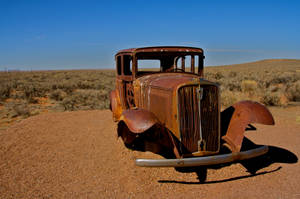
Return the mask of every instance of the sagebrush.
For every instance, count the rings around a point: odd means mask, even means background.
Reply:
[[[22,72],[0,72],[0,118],[12,118],[20,116],[25,117],[37,114],[41,112],[56,111],[91,110],[92,109],[105,109],[109,108],[109,94],[115,87],[115,70],[73,70],[71,71],[44,71]],[[206,67],[204,74],[207,79],[220,84],[221,88],[221,101],[224,108],[238,101],[248,99],[258,101],[267,105],[276,106],[285,106],[291,103],[295,103],[300,102],[300,60],[264,60],[261,61],[243,64],[213,67]]]

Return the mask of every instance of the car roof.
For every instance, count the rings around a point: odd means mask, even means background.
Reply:
[[[117,52],[116,56],[120,54],[127,53],[132,53],[149,52],[190,52],[199,53],[203,53],[203,49],[194,47],[178,46],[152,46],[154,47],[149,47],[133,48],[121,50]]]

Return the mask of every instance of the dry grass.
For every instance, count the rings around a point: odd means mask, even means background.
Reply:
[[[45,71],[23,72],[0,72],[0,127],[1,125],[1,120],[9,122],[18,118],[22,118],[37,114],[41,112],[73,110],[102,109],[107,109],[109,106],[109,101],[108,99],[109,93],[115,86],[115,72],[112,70],[76,70],[72,71]]]
[[[221,90],[222,104],[227,107],[237,101],[246,99],[255,100],[270,106],[286,106],[292,103],[300,102],[300,60],[292,60],[285,59],[281,60],[265,60],[249,63],[205,68],[205,72],[206,76],[209,80],[218,82],[221,86]]]
[[[41,112],[75,110],[102,109],[107,109],[109,106],[109,93],[115,86],[115,74],[114,70],[75,70],[71,71],[45,71],[23,72],[0,72],[0,120],[11,121],[37,114]],[[300,102],[300,60],[265,60],[261,61],[243,64],[213,67],[205,67],[205,74],[206,78],[214,82],[218,82],[221,86],[222,106],[228,106],[238,101],[248,99],[258,101],[267,105],[276,106],[285,106],[291,103]]]

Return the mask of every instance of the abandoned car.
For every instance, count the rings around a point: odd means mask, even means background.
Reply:
[[[266,107],[257,102],[249,101],[242,101],[235,104],[221,112],[220,89],[218,84],[207,80],[204,76],[204,54],[202,48],[169,46],[162,47],[149,47],[128,49],[119,51],[115,56],[117,73],[116,82],[116,89],[110,93],[110,107],[112,111],[114,120],[118,125],[118,133],[127,148],[140,151],[150,151],[164,157],[166,159],[136,159],[136,165],[151,167],[174,167],[179,171],[195,171],[199,177],[208,166],[240,161],[265,154],[268,150],[268,146],[261,146],[248,150],[241,150],[244,137],[244,131],[249,128],[254,128],[251,123],[259,123],[269,125],[274,125],[273,117]]]

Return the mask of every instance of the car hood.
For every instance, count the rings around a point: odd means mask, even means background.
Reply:
[[[154,74],[143,76],[137,79],[141,86],[145,88],[146,87],[154,87],[166,90],[172,90],[176,89],[179,85],[191,82],[199,83],[199,76],[193,74],[179,73],[160,73],[158,74]]]

